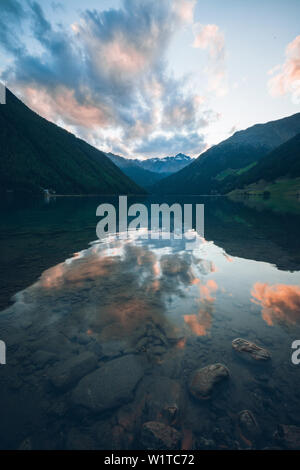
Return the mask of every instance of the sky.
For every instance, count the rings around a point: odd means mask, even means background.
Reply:
[[[233,134],[254,124],[282,118],[300,111],[300,0],[208,0],[64,0],[0,0],[0,80],[29,106],[41,115],[81,137],[101,150],[133,158],[163,157],[181,152],[194,157]]]

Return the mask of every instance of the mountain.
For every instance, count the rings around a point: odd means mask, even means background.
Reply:
[[[192,160],[192,158],[181,153],[180,153],[175,156],[160,158],[152,158],[144,160],[136,159],[128,159],[111,153],[107,153],[107,156],[128,176],[139,185],[147,189],[164,178],[178,171],[188,165]]]
[[[107,153],[107,156],[128,176],[139,185],[145,188],[149,188],[157,182],[166,177],[178,171],[192,162],[192,158],[181,153],[177,154],[176,156],[160,158],[152,158],[145,160],[125,158],[111,153]]]
[[[208,194],[223,193],[227,192],[228,188],[227,182],[230,182],[233,176],[240,176],[256,165],[258,161],[268,153],[281,145],[293,137],[300,132],[300,112],[289,117],[263,124],[257,124],[245,130],[237,132],[232,136],[219,144],[212,147],[201,155],[189,165],[178,172],[166,178],[159,183],[152,186],[152,192],[168,194]]]
[[[13,190],[37,193],[45,189],[51,189],[60,194],[122,194],[145,193],[142,189],[132,181],[102,152],[63,129],[41,117],[31,110],[7,89],[6,98],[6,104],[0,105],[0,180],[1,190]]]
[[[263,157],[251,168],[238,177],[231,178],[227,183],[225,190],[239,189],[247,187],[250,185],[259,185],[263,187],[268,183],[279,183],[279,180],[293,180],[300,177],[300,132],[297,135]]]
[[[128,159],[111,153],[107,153],[107,155],[115,165],[116,165],[130,178],[143,188],[147,188],[151,186],[163,178],[169,175],[171,173],[158,173],[146,169],[141,165],[142,161],[135,159]]]
[[[169,156],[162,158],[151,158],[141,161],[140,161],[143,168],[152,171],[159,173],[167,173],[171,174],[177,172],[185,167],[190,164],[193,160],[192,158],[186,155],[180,153],[175,156]]]

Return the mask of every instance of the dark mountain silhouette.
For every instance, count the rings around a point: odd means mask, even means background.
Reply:
[[[288,117],[263,124],[257,124],[245,130],[237,132],[232,136],[219,144],[214,146],[205,152],[189,165],[180,171],[155,184],[151,189],[154,192],[166,194],[208,194],[223,193],[227,192],[228,188],[227,182],[231,180],[233,175],[239,177],[256,165],[258,161],[268,153],[284,143],[300,132],[300,113]]]
[[[0,180],[1,190],[23,191],[37,193],[45,189],[52,189],[60,194],[94,194],[145,193],[142,189],[126,176],[105,154],[74,135],[41,117],[31,110],[7,89],[6,98],[6,104],[0,105]]]
[[[145,160],[125,158],[111,153],[107,153],[107,156],[128,176],[138,184],[147,189],[157,182],[173,173],[178,171],[188,165],[192,160],[192,158],[180,153],[173,157],[155,158],[150,158]]]
[[[240,176],[229,178],[223,191],[229,191],[238,188],[242,188],[250,184],[258,182],[262,180],[266,182],[273,182],[281,178],[286,178],[291,179],[300,177],[300,133],[294,137],[278,147],[263,157],[251,168]]]
[[[158,181],[169,175],[171,173],[157,173],[153,171],[148,170],[144,168],[140,165],[141,161],[136,159],[130,159],[119,156],[111,153],[107,153],[107,155],[115,165],[117,165],[125,174],[139,185],[145,188],[149,187]]]

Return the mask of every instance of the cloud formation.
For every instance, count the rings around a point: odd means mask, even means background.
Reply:
[[[299,105],[300,101],[300,34],[293,41],[289,43],[285,51],[286,59],[282,65],[276,67],[268,73],[272,74],[279,72],[269,80],[268,85],[271,95],[276,96],[290,94],[294,103]]]
[[[216,93],[217,96],[223,96],[228,93],[227,87],[227,83],[225,60],[225,40],[224,35],[220,30],[218,26],[214,24],[208,24],[204,26],[198,23],[194,25],[194,40],[193,47],[203,49],[208,51],[209,59],[209,63],[206,69],[209,81],[209,90]]]
[[[2,74],[2,79],[25,100],[28,105],[45,117],[65,127],[103,150],[128,155],[158,155],[185,152],[196,156],[204,149],[203,130],[216,117],[213,113],[205,112],[203,102],[197,94],[189,88],[187,78],[177,80],[169,73],[166,57],[169,44],[178,30],[192,24],[195,0],[166,0],[160,3],[149,0],[124,0],[122,8],[103,11],[85,10],[78,19],[69,29],[60,24],[53,26],[47,19],[40,4],[33,0],[29,0],[24,8],[18,0],[6,0],[4,10],[6,17],[1,22],[30,29],[36,47],[24,43],[23,35],[15,28],[0,29],[2,42],[12,55],[13,61]],[[221,40],[220,32],[216,31],[212,41]],[[221,60],[222,50],[213,59]]]

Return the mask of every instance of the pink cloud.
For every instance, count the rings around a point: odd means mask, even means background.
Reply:
[[[277,66],[270,71],[270,75],[280,70],[277,74],[270,79],[268,83],[268,87],[271,95],[276,96],[291,94],[293,102],[298,105],[300,101],[300,35],[298,35],[287,47],[285,52],[286,58],[285,62],[281,66]]]
[[[64,121],[68,124],[89,128],[100,126],[104,126],[108,124],[109,120],[108,114],[100,108],[96,107],[91,104],[81,104],[77,101],[73,90],[69,90],[62,86],[58,87],[52,95],[41,88],[38,89],[30,86],[23,89],[27,104],[34,109],[41,115],[56,122],[59,116],[64,116]]]
[[[196,0],[174,0],[174,3],[173,8],[178,17],[180,18],[183,23],[191,23],[193,22],[194,12],[194,8],[196,4]]]
[[[224,40],[224,36],[217,25],[213,24],[209,24],[202,27],[201,25],[196,25],[195,31],[200,28],[200,31],[196,32],[193,45],[193,47],[197,48],[208,49],[211,59],[217,59],[220,54],[223,54],[224,50],[225,41]]]

